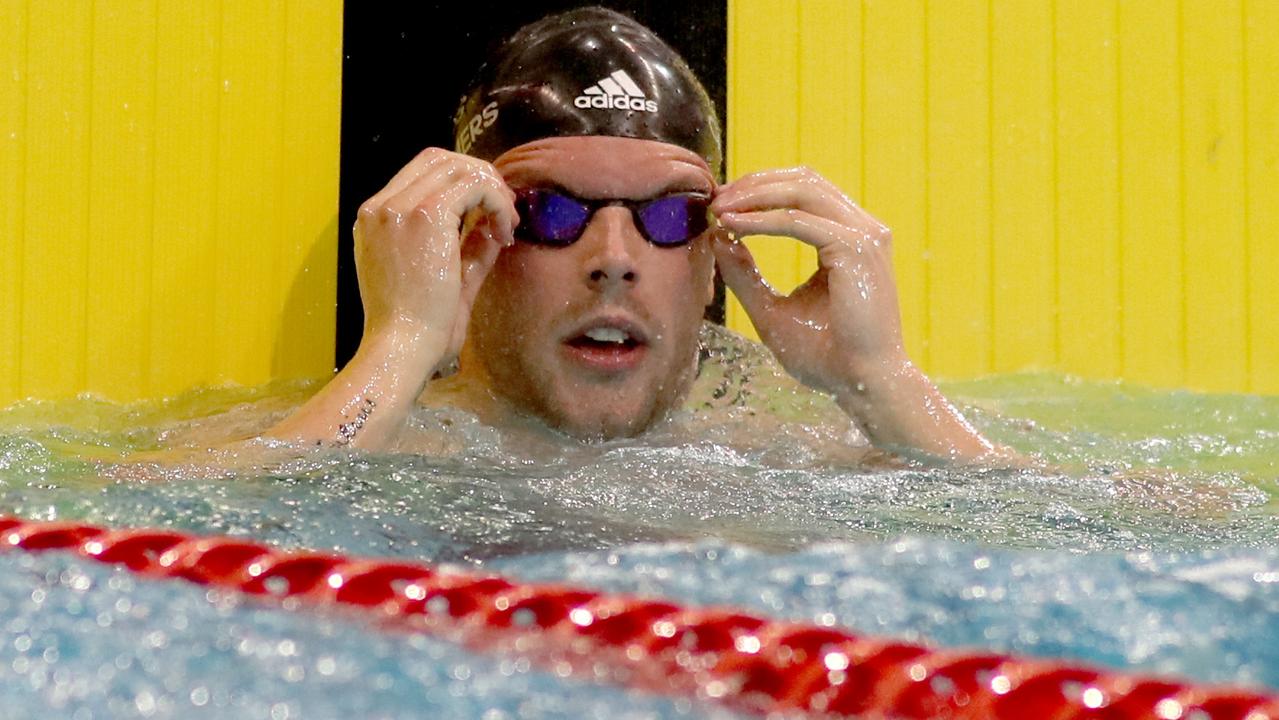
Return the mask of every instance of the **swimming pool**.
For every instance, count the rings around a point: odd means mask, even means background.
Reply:
[[[1279,451],[1279,399],[1153,391],[1039,374],[951,384],[946,389],[989,435],[1051,461],[1053,472],[959,471],[906,466],[867,470],[840,449],[851,430],[821,398],[793,392],[748,345],[715,343],[688,412],[644,441],[561,446],[518,435],[501,436],[454,410],[422,410],[412,442],[440,450],[440,456],[327,454],[233,473],[166,471],[162,482],[111,463],[129,451],[194,437],[231,436],[267,423],[313,389],[304,385],[200,391],[163,403],[121,406],[89,400],[17,406],[0,414],[0,467],[5,509],[29,518],[81,519],[112,526],[159,526],[261,539],[277,545],[477,565],[513,577],[656,595],[691,604],[731,604],[761,614],[946,645],[985,648],[1279,689],[1279,522],[1273,500]],[[0,555],[0,699],[23,716],[52,712],[65,717],[732,717],[730,710],[561,677],[515,656],[478,655],[430,637],[378,629],[356,617],[270,607],[206,589],[137,579],[65,555]]]

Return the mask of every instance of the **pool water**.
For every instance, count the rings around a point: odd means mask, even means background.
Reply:
[[[0,510],[35,519],[79,519],[112,526],[158,526],[258,538],[276,545],[479,565],[510,576],[667,597],[688,604],[732,604],[766,615],[945,645],[976,647],[1279,689],[1279,398],[1169,392],[1036,373],[944,385],[947,392],[990,437],[1045,460],[1046,470],[952,470],[864,457],[856,431],[825,398],[794,388],[756,347],[709,329],[703,371],[687,408],[641,440],[579,445],[532,431],[497,432],[457,409],[421,409],[398,452],[368,454],[331,451],[282,460],[263,449],[205,452],[210,440],[252,434],[297,405],[316,386],[304,383],[202,390],[163,402],[118,405],[90,399],[22,404],[0,411]],[[0,555],[0,705],[22,717],[55,710],[59,717],[732,717],[729,711],[684,699],[656,697],[542,671],[517,656],[478,656],[439,640],[370,626],[357,617],[280,608],[177,583],[142,580],[63,555]],[[137,462],[137,451],[189,447],[181,466]]]

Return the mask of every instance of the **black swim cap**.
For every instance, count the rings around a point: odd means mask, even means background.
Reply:
[[[625,15],[599,7],[588,7],[550,16],[523,27],[499,47],[494,57],[482,67],[473,89],[464,97],[454,120],[455,150],[490,161],[513,147],[547,137],[603,135],[655,140],[681,146],[701,156],[718,177],[721,163],[720,128],[714,107],[701,84],[680,56],[647,28]]]

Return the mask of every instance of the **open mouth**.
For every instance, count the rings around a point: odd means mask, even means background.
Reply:
[[[640,341],[624,330],[610,327],[591,328],[568,341],[569,345],[576,348],[604,351],[630,350],[641,345]]]
[[[626,323],[608,322],[588,326],[578,334],[572,336],[563,341],[572,360],[590,370],[608,374],[626,371],[635,368],[641,361],[648,346],[642,332]]]

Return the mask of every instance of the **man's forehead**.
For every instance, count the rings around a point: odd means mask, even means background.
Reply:
[[[495,165],[510,185],[521,186],[556,185],[585,197],[643,197],[676,190],[713,191],[714,180],[704,160],[684,148],[655,141],[610,137],[569,137],[544,139],[515,148],[495,160]]]

